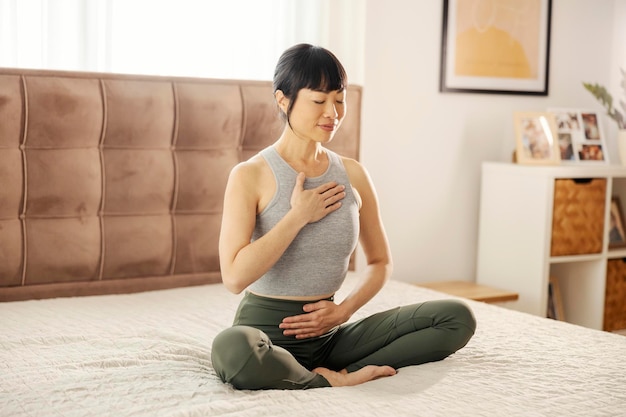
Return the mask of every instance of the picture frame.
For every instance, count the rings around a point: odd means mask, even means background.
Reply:
[[[547,110],[554,115],[557,128],[557,132],[561,156],[561,161],[566,164],[609,164],[609,158],[604,134],[602,129],[601,116],[597,111],[592,110],[569,108],[551,108]]]
[[[624,215],[619,197],[613,196],[611,200],[609,218],[608,243],[609,249],[621,248],[626,247],[626,224],[624,220]]]
[[[557,277],[550,276],[548,286],[548,295],[547,318],[563,321],[565,320],[565,316],[562,298],[559,281]]]
[[[560,164],[560,151],[554,114],[547,112],[514,112],[514,123],[516,140],[515,157],[515,161],[520,164],[529,165],[556,165]]]
[[[474,0],[444,0],[441,46],[440,81],[440,92],[478,93],[548,96],[549,79],[550,36],[552,0],[526,0],[517,2],[515,7],[510,7],[510,0],[493,0],[487,3]]]

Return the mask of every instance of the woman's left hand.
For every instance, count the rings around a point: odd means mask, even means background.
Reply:
[[[303,305],[304,314],[284,318],[279,326],[283,331],[284,336],[295,336],[296,339],[302,339],[320,336],[335,327],[346,322],[348,318],[342,308],[333,302],[325,300]]]

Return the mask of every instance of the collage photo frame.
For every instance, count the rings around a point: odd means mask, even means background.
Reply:
[[[554,115],[557,130],[557,134],[560,153],[560,159],[562,163],[583,164],[609,164],[605,137],[603,133],[599,115],[598,112],[591,110],[564,108],[553,108],[548,111]]]

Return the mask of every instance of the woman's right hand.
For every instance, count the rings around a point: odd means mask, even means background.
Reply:
[[[312,189],[304,190],[305,174],[301,172],[298,174],[290,202],[292,209],[297,211],[306,221],[306,223],[312,223],[320,220],[330,213],[340,208],[341,204],[341,200],[345,197],[345,186],[334,182],[329,182]]]

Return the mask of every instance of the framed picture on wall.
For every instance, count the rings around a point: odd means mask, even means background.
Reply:
[[[441,54],[440,92],[492,93],[503,94],[548,95],[549,54],[550,38],[551,0],[525,0],[521,1],[499,0],[484,1],[474,0],[444,0]]]
[[[610,249],[626,247],[626,232],[623,213],[619,197],[613,196],[611,201],[610,212],[609,239],[608,245]]]
[[[560,151],[554,115],[548,112],[514,112],[514,121],[516,141],[515,159],[518,164],[528,164],[555,165],[560,163]]]
[[[600,121],[600,116],[597,112],[590,110],[559,108],[547,109],[550,113],[554,114],[556,125],[561,157],[561,161],[565,163],[604,164],[608,163],[608,155]]]

